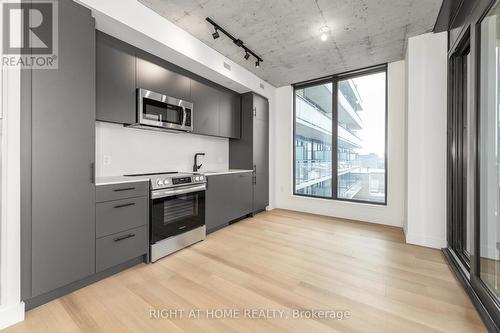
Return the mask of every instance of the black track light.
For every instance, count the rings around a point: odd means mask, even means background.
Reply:
[[[239,47],[243,48],[245,52],[244,59],[248,61],[251,55],[256,59],[255,65],[256,69],[260,67],[260,63],[264,60],[257,55],[257,54],[247,47],[241,39],[235,37],[228,32],[222,27],[220,26],[214,21],[207,16],[206,21],[212,25],[215,31],[211,36],[215,39],[219,38],[221,33],[228,37],[233,43]]]

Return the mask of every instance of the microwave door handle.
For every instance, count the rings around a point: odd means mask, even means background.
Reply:
[[[186,109],[183,105],[182,109],[183,113],[182,127],[184,127],[186,122],[187,112],[186,113]]]

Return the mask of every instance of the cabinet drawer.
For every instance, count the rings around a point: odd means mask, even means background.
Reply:
[[[145,182],[136,182],[124,183],[105,185],[100,185],[96,186],[96,202],[103,202],[108,201],[117,200],[148,195],[149,188],[149,184],[146,180]]]
[[[98,238],[140,226],[146,225],[148,221],[148,201],[147,197],[139,197],[135,198],[125,199],[100,203],[96,204],[96,237]]]
[[[98,272],[139,256],[147,253],[148,243],[147,226],[144,226],[132,229],[101,238],[96,240],[96,271]]]

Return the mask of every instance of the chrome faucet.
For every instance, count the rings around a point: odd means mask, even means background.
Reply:
[[[193,172],[197,172],[202,166],[202,164],[198,164],[197,160],[198,156],[205,156],[205,153],[197,153],[194,155],[194,159]]]

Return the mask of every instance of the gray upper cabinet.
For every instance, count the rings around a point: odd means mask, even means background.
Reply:
[[[231,138],[240,138],[240,132],[241,111],[240,104],[241,99],[239,94],[209,85],[192,79],[191,84],[191,100],[194,105],[194,114],[193,119],[194,129],[193,133]]]
[[[193,119],[194,133],[208,135],[219,136],[219,91],[208,85],[191,79],[191,100],[193,103]]]
[[[190,101],[191,99],[191,79],[185,76],[177,73],[157,64],[140,58],[136,58],[137,79],[136,84],[137,88],[141,88],[180,99]]]
[[[31,114],[32,120],[31,163],[31,297],[38,296],[88,276],[95,272],[95,187],[93,183],[93,167],[95,156],[95,26],[90,10],[72,1],[58,1],[59,16],[59,66],[57,70],[31,70]]]
[[[254,174],[253,203],[253,211],[256,212],[264,209],[269,203],[269,117],[269,108],[267,99],[259,95],[252,93],[247,93],[242,96],[241,105],[241,140],[230,140],[229,153],[229,168],[251,169],[255,170]]]
[[[233,92],[221,92],[219,99],[219,136],[231,138],[238,139],[240,138],[241,126],[241,100],[240,95]]]
[[[198,134],[231,138],[240,138],[241,128],[241,99],[239,94],[202,78],[194,79],[195,75],[155,57],[115,38],[97,31],[96,63],[97,69],[96,85],[97,93],[97,120],[125,124],[132,124],[136,122],[136,94],[137,88],[147,89],[158,93],[193,102],[193,133]]]
[[[97,69],[96,78],[96,114],[97,120],[111,122],[126,124],[132,124],[136,122],[136,93],[135,78],[136,80],[135,57],[133,50],[129,45],[98,31],[96,37],[96,53],[97,57],[96,62]]]

